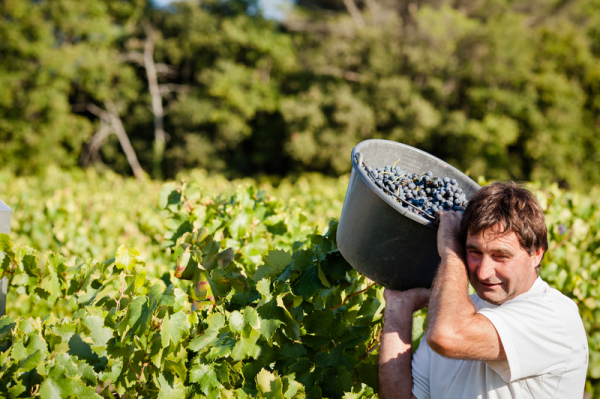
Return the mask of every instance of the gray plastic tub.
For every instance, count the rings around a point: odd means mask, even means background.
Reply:
[[[392,198],[384,193],[367,175],[359,163],[363,163],[374,168],[393,164],[412,173],[423,173],[431,170],[435,176],[455,178],[469,201],[480,186],[457,169],[443,161],[425,152],[404,144],[385,140],[368,140],[360,143],[353,149],[351,158],[353,167],[337,231],[337,244],[341,254],[355,269],[370,279],[391,289],[402,290],[418,287],[430,288],[440,260],[437,249],[437,227],[432,221],[408,211]]]

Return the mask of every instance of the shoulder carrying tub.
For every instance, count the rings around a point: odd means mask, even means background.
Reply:
[[[435,176],[455,178],[469,201],[480,187],[471,179],[457,169],[443,161],[425,152],[401,143],[384,140],[366,140],[354,147],[351,157],[353,167],[337,231],[337,244],[341,254],[355,269],[370,279],[391,289],[402,290],[418,287],[430,288],[440,260],[437,250],[437,228],[432,221],[410,212],[389,196],[385,195],[367,175],[361,164],[363,163],[374,168],[393,164],[412,173],[423,173],[431,170]]]

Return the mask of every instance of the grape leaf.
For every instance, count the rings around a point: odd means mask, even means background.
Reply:
[[[82,361],[80,361],[77,366],[77,373],[85,383],[95,386],[98,382],[97,377],[92,367],[86,363]]]
[[[371,334],[371,330],[369,326],[360,326],[354,325],[346,330],[340,335],[339,340],[339,347],[344,348],[351,348],[355,347],[369,338]]]
[[[26,392],[27,388],[22,382],[21,380],[17,380],[15,385],[8,389],[8,397],[11,398],[18,398],[22,393]]]
[[[15,320],[11,317],[7,315],[0,317],[0,340],[2,340],[6,337],[11,334],[12,329],[16,326]]]
[[[14,247],[9,235],[5,233],[0,233],[0,251],[5,253],[10,257],[15,257],[14,248],[13,250]]]
[[[20,373],[30,371],[37,367],[40,363],[44,357],[43,353],[39,350],[36,351],[24,359],[20,360],[18,364],[18,368],[17,372]]]
[[[337,231],[339,222],[337,220],[333,219],[331,221],[330,219],[328,226],[328,230],[325,236],[330,242],[335,243],[337,242]]]
[[[45,379],[41,385],[40,390],[40,397],[43,399],[54,399],[63,397],[67,396],[62,394],[61,386],[51,379]]]
[[[52,332],[62,338],[63,342],[68,342],[72,335],[76,332],[77,326],[72,323],[66,322],[64,323],[55,325],[52,329]]]
[[[278,356],[283,360],[283,365],[286,366],[293,364],[299,359],[306,355],[307,352],[303,345],[296,343],[285,343],[278,352]]]
[[[252,328],[256,329],[260,327],[260,321],[259,316],[257,312],[254,308],[248,307],[244,309],[244,326],[249,326]]]
[[[318,269],[318,276],[320,281],[325,287],[330,288],[331,286],[331,285],[327,279],[320,266],[319,264]]]
[[[334,316],[333,312],[328,309],[315,311],[304,317],[304,326],[308,334],[315,334],[302,336],[302,340],[314,348],[322,347],[335,340],[344,330],[345,326],[338,317]]]
[[[226,272],[221,269],[217,269],[212,272],[211,277],[207,279],[212,289],[213,293],[217,296],[222,297],[226,296],[232,288],[230,283],[226,276]]]
[[[246,208],[236,216],[233,221],[229,226],[229,230],[232,238],[237,240],[246,234],[247,229],[249,226],[252,219],[253,212],[252,209]]]
[[[122,362],[118,360],[110,359],[105,371],[98,373],[98,378],[99,376],[100,381],[104,381],[109,380],[114,381],[118,378],[121,373],[123,366]]]
[[[328,368],[325,372],[322,387],[325,395],[340,398],[347,392],[351,390],[353,381],[352,376],[346,369],[347,368],[341,366],[336,368]]]
[[[99,359],[98,355],[94,352],[89,344],[83,340],[79,334],[74,334],[70,339],[68,343],[69,347],[68,353],[71,355],[76,356],[80,359],[87,361],[89,364],[94,365],[98,363]]]
[[[219,338],[212,346],[206,356],[207,360],[214,360],[218,358],[225,357],[229,356],[236,343],[236,340],[228,334],[222,334]]]
[[[104,321],[101,317],[97,316],[89,316],[83,319],[83,323],[90,329],[90,335],[96,347],[102,347],[106,346],[107,342],[113,337],[113,330],[109,328],[104,327]]]
[[[39,287],[48,292],[55,297],[60,297],[62,290],[62,284],[64,280],[64,276],[66,273],[65,258],[57,254],[48,253],[46,267],[43,280]]]
[[[323,395],[320,387],[319,386],[315,386],[310,389],[307,389],[306,392],[306,399],[322,399],[323,397]]]
[[[185,365],[183,361],[175,361],[167,359],[164,362],[164,368],[178,375],[178,377],[184,382],[187,377],[187,370]]]
[[[192,259],[192,254],[188,249],[179,256],[177,260],[175,273],[175,277],[185,280],[191,280],[194,272],[197,267],[197,263]]]
[[[59,364],[55,364],[49,371],[48,376],[41,385],[40,390],[40,398],[45,399],[66,398],[73,393],[73,379],[68,374],[68,369]]]
[[[169,372],[158,373],[158,378],[154,374],[154,379],[156,384],[159,389],[158,399],[179,399],[185,397],[185,391],[184,387],[182,383],[176,376]]]
[[[300,336],[300,327],[298,323],[294,319],[286,307],[283,301],[282,296],[277,296],[277,302],[279,309],[280,318],[284,323],[284,330],[287,336],[294,341],[299,340]],[[288,304],[288,306],[294,303],[293,301]]]
[[[267,279],[262,279],[256,284],[256,288],[259,293],[260,293],[262,297],[259,303],[259,306],[270,301],[272,297],[272,295],[270,291],[270,281]]]
[[[167,183],[163,185],[163,186],[159,194],[158,205],[160,209],[166,209],[168,208],[175,212],[178,208],[172,208],[173,205],[177,205],[181,203],[181,194],[177,191],[175,183]]]
[[[312,250],[308,249],[301,249],[293,253],[292,257],[293,261],[292,266],[292,270],[297,270],[301,271],[307,268],[313,264],[313,254]]]
[[[117,251],[115,262],[117,268],[127,270],[129,271],[133,269],[137,263],[141,262],[140,253],[137,248],[130,248],[122,244]]]
[[[323,351],[319,352],[315,358],[315,364],[324,368],[330,367],[334,367],[343,366],[348,370],[353,370],[354,366],[353,360],[348,355],[344,353],[344,349],[338,345],[330,351]]]
[[[130,302],[128,309],[128,324],[132,331],[138,336],[144,335],[148,329],[150,325],[154,308],[150,306],[147,296],[141,296]]]
[[[306,389],[311,389],[320,378],[320,368],[318,371],[315,367],[315,364],[306,358],[300,358],[289,368],[288,372],[295,374],[295,379],[304,385]]]
[[[257,282],[264,278],[273,278],[279,276],[285,269],[288,264],[292,261],[292,257],[288,252],[281,250],[273,250],[268,253],[264,260],[264,265],[259,266],[252,279]]]
[[[319,268],[318,264],[312,263],[305,268],[300,276],[293,285],[294,292],[296,295],[300,295],[307,299],[311,297],[315,294],[321,289],[326,288],[321,281],[319,274]]]
[[[375,390],[375,393],[377,393],[378,385],[377,364],[377,360],[373,357],[374,358],[369,357],[358,364],[357,371],[356,375],[357,375],[359,382],[363,383],[369,386]]]
[[[209,315],[207,319],[208,327],[203,334],[195,338],[189,343],[188,348],[191,350],[196,352],[201,350],[217,341],[217,337],[219,333],[219,331],[225,324],[226,319],[225,316],[219,313],[214,313]]]
[[[260,353],[260,348],[256,346],[256,343],[261,334],[258,330],[251,329],[247,337],[243,334],[240,336],[239,341],[235,345],[231,353],[232,359],[238,361],[251,357],[256,358]]]
[[[202,254],[202,260],[201,264],[205,270],[212,270],[218,266],[218,258],[219,260],[218,254],[220,246],[216,241],[210,240],[203,246],[201,250]]]
[[[284,399],[283,391],[282,390],[283,386],[281,379],[276,375],[272,374],[265,369],[261,369],[261,370],[256,377],[256,385],[259,392],[260,398],[271,399]]]
[[[189,378],[190,382],[199,383],[202,391],[205,395],[208,395],[210,391],[221,386],[221,384],[218,380],[216,372],[212,366],[205,364],[201,364],[193,367],[190,371]]]
[[[28,254],[28,255],[23,256],[22,261],[23,266],[25,271],[29,276],[37,278],[41,277],[42,271],[38,265],[39,260],[38,260],[37,256]]]
[[[158,307],[165,306],[174,306],[176,297],[175,292],[176,288],[172,285],[170,285],[161,295],[159,300]],[[151,287],[151,296],[155,286],[159,287],[160,289],[160,285],[156,284]],[[174,310],[177,311],[179,310]]]
[[[328,253],[325,259],[321,264],[322,269],[325,274],[330,276],[334,280],[340,280],[345,278],[346,273],[352,269],[351,265],[344,259],[339,251],[335,251],[337,252]]]
[[[169,341],[176,345],[185,336],[187,336],[191,327],[187,315],[181,311],[169,316],[167,313],[163,319],[161,333],[161,340],[163,348],[169,345]]]
[[[277,329],[284,323],[283,321],[284,317],[283,310],[279,307],[275,298],[272,298],[269,302],[259,307],[257,312],[260,317],[260,331],[263,336],[269,341],[271,340],[273,335]]]
[[[237,311],[233,311],[229,316],[229,325],[232,332],[237,333],[241,333],[242,330],[244,326],[244,319],[243,315],[239,312]]]
[[[102,397],[97,394],[95,388],[83,385],[80,385],[76,387],[74,396],[78,399],[102,399]]]
[[[26,350],[26,357],[35,353],[33,352],[40,351],[44,357],[48,355],[48,351],[47,344],[41,335],[36,332],[38,331],[32,331],[28,338],[28,342],[25,348]]]
[[[234,256],[234,252],[232,248],[228,248],[219,253],[218,260],[218,266],[223,269],[226,269],[229,264],[233,261]]]
[[[291,376],[284,376],[282,377],[284,396],[287,399],[305,399],[305,390],[303,386],[298,382],[294,380]]]

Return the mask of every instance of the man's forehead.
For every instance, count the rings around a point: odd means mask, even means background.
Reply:
[[[510,244],[508,245],[515,244],[520,245],[516,233],[511,230],[506,230],[502,223],[498,223],[490,227],[481,231],[474,236],[468,231],[467,238],[467,244],[472,243],[479,241],[483,241],[487,242],[494,241],[498,241],[499,243]]]

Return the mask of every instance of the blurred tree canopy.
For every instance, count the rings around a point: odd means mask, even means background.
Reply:
[[[545,180],[580,189],[600,180],[600,0],[425,0],[420,2],[383,0],[300,0],[286,20],[279,22],[264,20],[253,1],[239,0],[181,1],[159,10],[145,0],[4,0],[0,5],[0,156],[4,166],[20,173],[33,173],[51,163],[66,166],[94,164],[128,174],[143,169],[157,177],[173,175],[183,168],[200,167],[236,175],[261,173],[282,174],[307,169],[338,175],[350,169],[350,149],[363,139],[384,138],[415,146],[444,159],[474,177],[482,175],[495,179]]]

